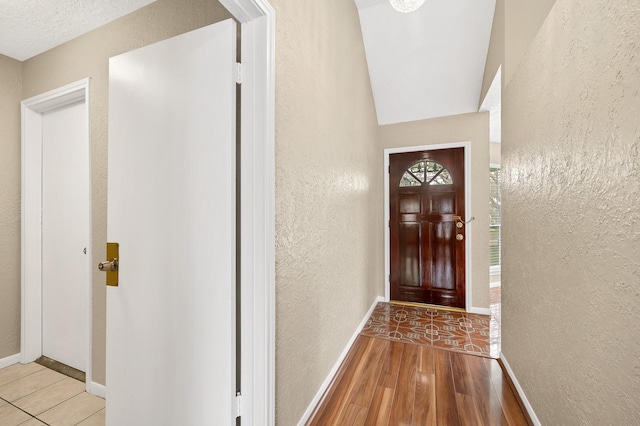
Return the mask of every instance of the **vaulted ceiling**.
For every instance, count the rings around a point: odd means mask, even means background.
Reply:
[[[488,51],[495,6],[495,0],[457,0],[453,1],[427,0],[417,11],[410,13],[401,13],[392,8],[388,0],[354,0],[359,10],[361,27],[379,124],[389,124],[478,111],[485,65]]]

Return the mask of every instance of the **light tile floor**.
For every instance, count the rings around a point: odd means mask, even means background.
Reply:
[[[35,363],[25,364],[15,364],[0,370],[0,426],[41,426],[45,425],[54,426],[105,426],[105,400],[84,392],[85,384]]]
[[[492,287],[490,297],[491,315],[483,315],[457,311],[439,309],[429,306],[418,306],[389,303],[379,303],[364,327],[361,334],[372,337],[376,337],[429,346],[437,348],[494,358],[499,357],[501,345],[500,320],[500,287]]]

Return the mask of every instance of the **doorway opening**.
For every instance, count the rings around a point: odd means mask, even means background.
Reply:
[[[491,335],[495,337],[495,343],[499,350],[501,342],[501,251],[501,200],[500,196],[501,178],[501,111],[502,69],[498,67],[479,111],[489,112],[490,147],[489,182],[489,237],[490,285],[489,304],[492,317],[492,321],[495,325],[496,332]]]

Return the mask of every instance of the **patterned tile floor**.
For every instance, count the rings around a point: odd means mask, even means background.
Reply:
[[[491,306],[492,315],[484,315],[438,309],[428,306],[422,307],[380,302],[360,334],[376,337],[430,346],[437,348],[494,358],[498,358],[500,351],[500,287],[493,287],[491,297],[492,301]]]

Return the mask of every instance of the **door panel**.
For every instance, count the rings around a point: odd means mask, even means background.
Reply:
[[[429,214],[455,214],[456,196],[456,192],[443,192],[439,193],[437,192],[431,191],[429,199],[426,197],[430,202]]]
[[[430,262],[432,269],[432,274],[430,282],[431,288],[438,289],[455,290],[456,285],[455,280],[455,236],[453,222],[430,223],[430,244],[432,248],[430,252]]]
[[[399,228],[400,254],[402,261],[400,268],[400,274],[399,281],[402,286],[416,287],[420,287],[421,283],[421,262],[420,231],[420,223],[402,223]]]
[[[396,300],[427,303],[455,307],[465,307],[465,228],[456,226],[465,216],[464,193],[464,148],[448,149],[406,153],[390,155],[390,211],[391,299]]]
[[[119,286],[107,288],[107,425],[181,425],[234,424],[235,376],[235,237],[235,82],[236,28],[232,19],[185,34],[110,59],[109,161],[108,188],[108,240],[120,243]]]
[[[81,101],[43,114],[42,121],[42,354],[48,357],[82,371],[86,371],[88,340],[89,309],[88,305],[89,275],[85,250],[89,240],[89,148],[85,102]]]

